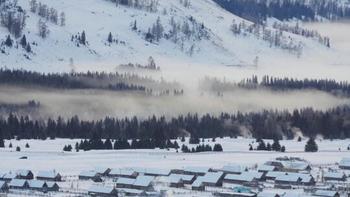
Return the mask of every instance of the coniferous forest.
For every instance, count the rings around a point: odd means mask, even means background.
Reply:
[[[295,132],[300,130],[305,136],[313,137],[317,135],[321,135],[330,139],[341,139],[350,137],[350,107],[346,106],[323,111],[318,111],[311,108],[296,110],[292,112],[282,111],[264,111],[260,112],[229,114],[223,113],[218,116],[190,114],[169,119],[153,116],[146,119],[138,119],[137,117],[127,118],[117,118],[107,117],[103,119],[92,121],[80,120],[78,116],[67,119],[60,117],[53,119],[33,120],[27,116],[19,116],[12,114],[6,116],[2,116],[0,120],[0,131],[3,138],[9,139],[13,138],[22,139],[72,138],[89,139],[97,134],[104,139],[152,139],[159,142],[164,142],[168,139],[172,139],[183,136],[190,136],[194,138],[211,138],[228,136],[233,137],[243,135],[241,127],[248,128],[244,132],[249,131],[253,137],[257,138],[272,139],[280,139],[284,138],[291,139],[295,137]]]

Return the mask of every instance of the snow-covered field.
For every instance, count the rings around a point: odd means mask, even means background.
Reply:
[[[25,140],[15,141],[17,140],[6,141],[7,146],[12,142],[13,148],[0,149],[0,157],[3,162],[0,162],[0,171],[5,171],[21,169],[30,169],[36,172],[42,170],[51,170],[55,169],[65,175],[77,174],[83,170],[91,170],[97,167],[122,168],[127,167],[138,167],[167,169],[182,168],[191,166],[214,167],[218,168],[231,163],[235,163],[243,165],[252,166],[256,164],[260,164],[280,156],[287,156],[300,157],[305,159],[316,165],[333,164],[340,161],[343,157],[350,157],[350,151],[346,150],[350,143],[350,139],[346,140],[316,140],[319,147],[319,152],[313,153],[305,153],[304,148],[306,141],[298,142],[295,140],[286,140],[280,141],[280,144],[286,146],[286,153],[258,151],[248,151],[249,145],[255,140],[242,138],[235,139],[227,138],[220,139],[218,138],[215,143],[221,143],[225,152],[182,153],[171,150],[111,150],[79,152],[62,152],[63,146],[69,144],[73,146],[80,140],[69,140],[65,139],[47,140]],[[17,153],[14,148],[18,146],[23,150]],[[208,144],[214,144],[208,139],[203,143]],[[23,156],[27,156],[29,158],[25,160],[18,159]],[[26,143],[30,144],[30,148],[25,148]],[[177,140],[181,147],[180,140]]]

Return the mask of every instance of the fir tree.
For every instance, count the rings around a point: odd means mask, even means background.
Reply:
[[[305,146],[305,152],[317,152],[318,150],[318,146],[314,139],[315,138],[310,138],[307,142]]]
[[[12,47],[13,45],[13,41],[10,36],[11,35],[8,35],[5,41],[5,45],[9,47]]]
[[[21,46],[25,49],[27,45],[27,42],[26,37],[27,36],[23,35],[20,41]]]
[[[111,31],[108,36],[107,42],[108,41],[110,43],[114,42],[113,41],[113,37]]]

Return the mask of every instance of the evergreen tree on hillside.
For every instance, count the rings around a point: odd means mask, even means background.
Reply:
[[[21,46],[24,48],[26,48],[27,44],[26,36],[24,35],[23,35],[20,41]]]
[[[305,152],[317,152],[318,150],[318,145],[316,143],[314,138],[310,138],[307,142],[305,146]]]
[[[5,45],[9,47],[12,47],[13,45],[13,41],[10,36],[11,35],[8,35],[5,41]]]
[[[114,42],[113,41],[113,37],[111,31],[108,36],[107,42],[108,41],[110,43]]]
[[[262,140],[261,139],[257,148],[257,150],[267,150],[267,148],[265,142]]]
[[[84,45],[86,45],[86,36],[85,31],[83,31],[80,37],[80,43]]]

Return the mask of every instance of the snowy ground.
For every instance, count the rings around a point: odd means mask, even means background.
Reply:
[[[295,140],[288,140],[280,141],[281,145],[286,146],[287,152],[283,153],[248,151],[249,146],[247,146],[255,140],[242,138],[236,139],[225,138],[223,139],[217,139],[216,143],[221,143],[225,152],[219,153],[210,152],[189,154],[177,153],[173,150],[168,151],[164,150],[144,150],[102,151],[74,152],[68,153],[62,151],[63,146],[69,144],[75,145],[78,140],[71,140],[61,139],[41,141],[42,140],[22,140],[20,141],[12,140],[13,149],[6,148],[0,150],[0,156],[4,162],[0,162],[0,171],[6,171],[26,168],[36,172],[42,170],[50,170],[54,169],[65,175],[69,175],[76,174],[83,170],[90,170],[99,167],[119,168],[124,167],[141,167],[166,169],[181,168],[189,166],[220,167],[232,163],[236,163],[251,166],[262,163],[279,156],[291,156],[304,158],[314,164],[333,164],[340,161],[344,157],[350,157],[350,151],[346,151],[350,143],[350,139],[346,140],[335,140],[331,141],[327,140],[317,141],[320,151],[316,153],[307,153],[303,152],[306,141],[298,142]],[[20,146],[23,152],[15,152],[15,146]],[[19,160],[23,156],[27,156],[28,160]],[[24,148],[26,143],[30,145],[29,149]],[[7,147],[10,142],[6,141]],[[213,142],[204,142],[211,144]]]

